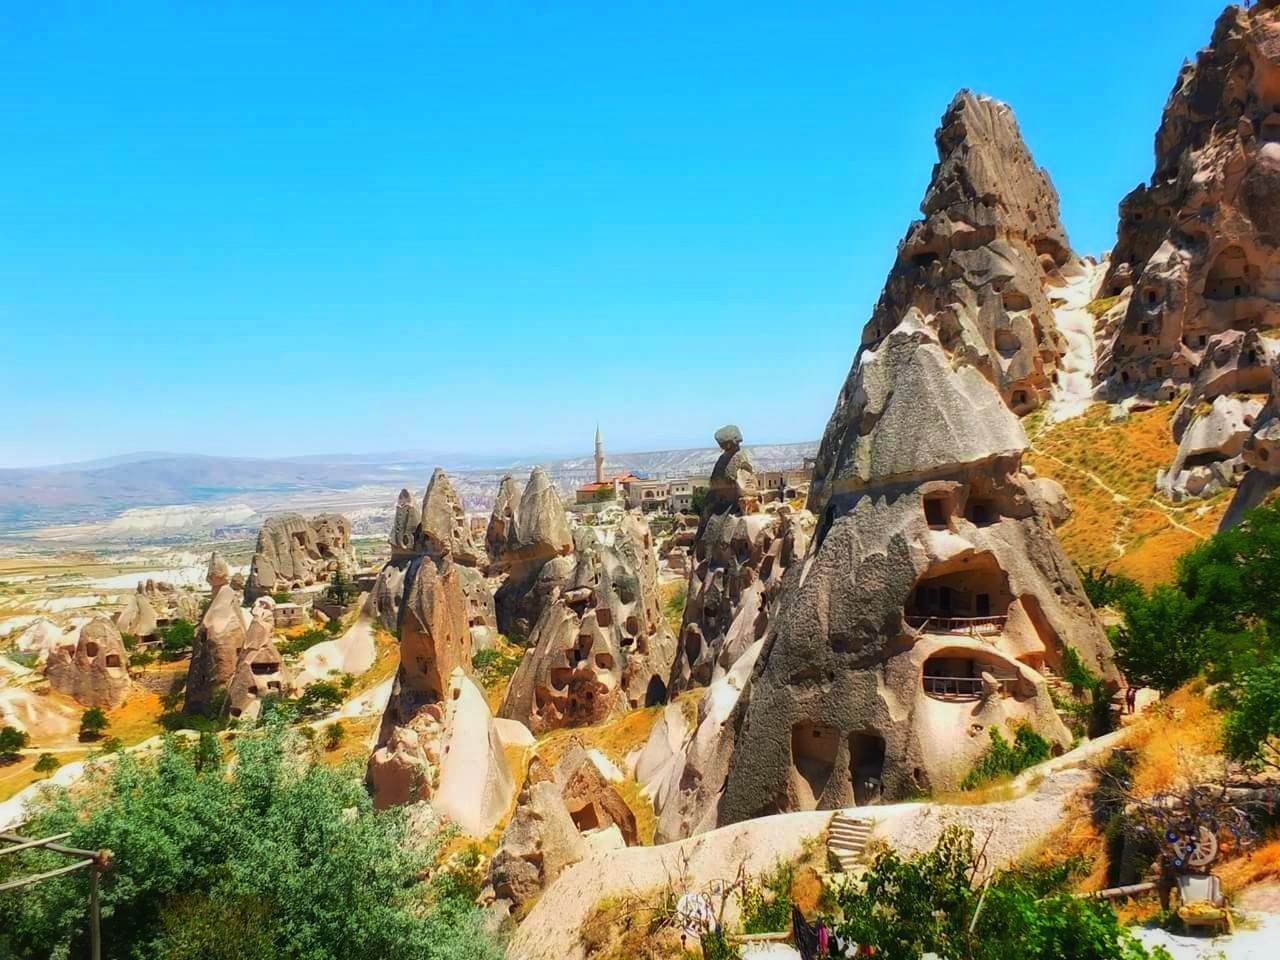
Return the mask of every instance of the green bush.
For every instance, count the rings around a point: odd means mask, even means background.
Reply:
[[[1137,960],[1169,957],[1160,947],[1149,953],[1121,926],[1107,901],[1073,897],[1068,884],[1084,871],[1079,860],[1055,867],[1005,871],[994,875],[983,893],[972,833],[957,827],[946,828],[933,849],[906,859],[892,850],[877,855],[862,884],[848,886],[835,895],[844,920],[833,925],[838,936],[856,943],[874,945],[884,960],[915,960],[928,951],[956,960],[1062,960]]]
[[[292,594],[288,591],[276,591],[271,595],[274,602],[278,604],[288,604],[293,602]]]
[[[343,701],[342,691],[337,684],[326,680],[320,680],[310,684],[294,702],[302,715],[317,715],[330,712],[340,707]]]
[[[27,747],[30,741],[29,733],[7,725],[0,729],[0,762],[11,763],[19,758],[21,750]]]
[[[161,641],[162,658],[166,660],[174,660],[179,659],[191,649],[196,632],[195,625],[185,619],[176,619],[168,626],[157,631],[157,636]]]
[[[108,726],[108,721],[103,711],[97,707],[93,707],[84,711],[81,718],[79,730],[79,740],[88,741],[99,739]]]
[[[330,635],[323,629],[312,628],[296,636],[283,641],[277,644],[278,651],[284,656],[297,656],[314,646],[331,639]]]
[[[789,930],[791,925],[792,894],[795,872],[793,864],[780,860],[773,868],[754,880],[748,880],[744,887],[742,897],[742,917],[743,931],[748,934],[769,933]]]
[[[72,847],[112,850],[113,866],[100,883],[104,959],[115,960],[149,957],[164,960],[348,960],[376,957],[388,960],[496,960],[500,955],[472,903],[421,881],[438,857],[439,837],[424,849],[410,842],[402,811],[374,812],[368,795],[354,772],[301,763],[287,731],[277,726],[235,738],[231,761],[209,756],[198,762],[196,748],[168,737],[158,757],[123,756],[104,777],[73,792],[55,787],[27,828],[38,837],[69,831]],[[39,959],[88,956],[88,876],[79,871],[0,898],[0,955]],[[45,851],[33,850],[0,859],[0,880],[65,866],[65,860]]]
[[[1050,744],[1025,723],[1017,728],[1012,746],[1005,740],[997,727],[990,730],[991,745],[962,782],[961,787],[965,790],[972,790],[996,780],[1014,776],[1031,767],[1048,759],[1050,755]]]
[[[1098,568],[1090,567],[1079,570],[1082,585],[1091,604],[1096,608],[1121,605],[1130,598],[1143,595],[1143,587],[1132,578],[1119,574],[1111,573],[1106,567]]]
[[[326,727],[325,736],[325,749],[331,752],[337,749],[343,741],[345,736],[345,730],[341,722],[336,721]]]
[[[48,753],[44,753],[38,759],[33,768],[35,772],[44,774],[51,773],[60,767],[60,761],[52,754]]]
[[[522,659],[522,653],[508,653],[505,649],[491,649],[477,652],[473,655],[472,664],[482,685],[487,689],[492,689],[514,674]]]

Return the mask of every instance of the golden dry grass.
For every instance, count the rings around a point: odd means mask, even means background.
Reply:
[[[1212,707],[1205,696],[1193,685],[1178,691],[1146,711],[1136,723],[1129,742],[1137,757],[1133,773],[1133,792],[1141,797],[1149,797],[1161,791],[1176,787],[1188,780],[1222,774],[1221,714]]]
[[[1229,894],[1235,894],[1255,884],[1272,881],[1280,879],[1280,837],[1273,833],[1263,844],[1245,856],[1230,860],[1215,866],[1214,872],[1221,878],[1225,891]]]
[[[1170,427],[1176,404],[1169,403],[1130,416],[1124,423],[1108,423],[1106,404],[1094,405],[1084,416],[1049,426],[1030,418],[1026,424],[1033,446],[1025,459],[1040,475],[1053,478],[1065,487],[1074,515],[1057,530],[1068,556],[1080,567],[1107,566],[1148,586],[1174,578],[1176,558],[1214,531],[1230,499],[1227,493],[1177,506],[1160,498],[1153,489],[1157,471],[1168,466],[1177,450]]]

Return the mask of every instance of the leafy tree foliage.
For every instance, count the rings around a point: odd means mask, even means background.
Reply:
[[[977,880],[977,859],[971,832],[950,826],[933,849],[908,859],[891,850],[877,856],[861,886],[848,887],[836,896],[845,919],[835,930],[846,941],[874,945],[885,960],[915,960],[928,950],[955,960],[1062,960],[1137,960],[1169,957],[1161,948],[1150,954],[1119,924],[1111,907],[1105,901],[1075,898],[1067,885],[1084,867],[1078,861],[1051,868],[1006,871],[995,875],[984,892]]]
[[[33,768],[38,773],[51,773],[60,767],[60,762],[53,754],[47,753],[43,753],[38,759]]]
[[[1229,712],[1226,731],[1230,751],[1238,758],[1264,762],[1277,753],[1272,740],[1280,735],[1276,709],[1280,698],[1273,690],[1280,673],[1280,531],[1280,502],[1251,511],[1235,529],[1220,531],[1179,560],[1176,584],[1155,587],[1150,593],[1127,597],[1122,603],[1126,623],[1113,636],[1118,662],[1130,680],[1168,692],[1199,675],[1224,684],[1223,700]]]
[[[7,725],[0,729],[0,762],[9,763],[16,761],[19,756],[19,751],[25,748],[29,743],[30,738],[26,732]]]
[[[98,739],[108,726],[108,720],[103,711],[97,707],[92,707],[85,710],[81,717],[79,732],[79,740],[85,741]]]
[[[176,619],[166,627],[156,632],[161,642],[162,657],[167,660],[174,660],[178,659],[191,650],[196,630],[194,624],[184,619]]]
[[[391,960],[492,960],[499,952],[481,929],[476,910],[444,881],[419,881],[436,859],[438,843],[422,848],[406,843],[405,819],[399,811],[376,812],[353,772],[300,763],[284,729],[276,726],[235,738],[233,763],[224,763],[220,755],[168,739],[157,758],[123,757],[88,790],[56,790],[28,828],[36,836],[70,831],[73,847],[112,850],[114,865],[102,881],[103,956],[115,960],[144,957],[162,960],[352,960],[375,957]],[[0,955],[39,959],[88,955],[87,876],[76,872],[0,898]],[[65,865],[48,852],[30,851],[0,860],[0,879]]]
[[[1142,594],[1142,587],[1133,579],[1121,574],[1113,573],[1105,567],[1099,568],[1090,567],[1079,570],[1081,582],[1090,603],[1097,608],[1108,606],[1119,606],[1130,597]]]
[[[1013,744],[1008,744],[997,727],[990,730],[991,745],[962,782],[961,789],[970,790],[1001,778],[1014,776],[1026,769],[1050,758],[1050,744],[1026,724],[1017,727]]]

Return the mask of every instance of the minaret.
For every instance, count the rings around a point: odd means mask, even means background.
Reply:
[[[605,459],[602,435],[598,423],[595,438],[595,452],[594,456],[595,466],[595,483],[604,483],[604,463]]]

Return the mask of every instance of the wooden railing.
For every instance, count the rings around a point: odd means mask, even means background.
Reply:
[[[945,700],[966,700],[981,699],[984,681],[979,677],[930,676],[926,675],[922,678],[925,692],[932,697]],[[995,676],[1002,697],[1012,695],[1016,677],[1006,676]]]
[[[967,617],[952,617],[905,615],[905,621],[918,634],[927,633],[961,635],[982,637],[998,635],[1004,631],[1008,616]]]

